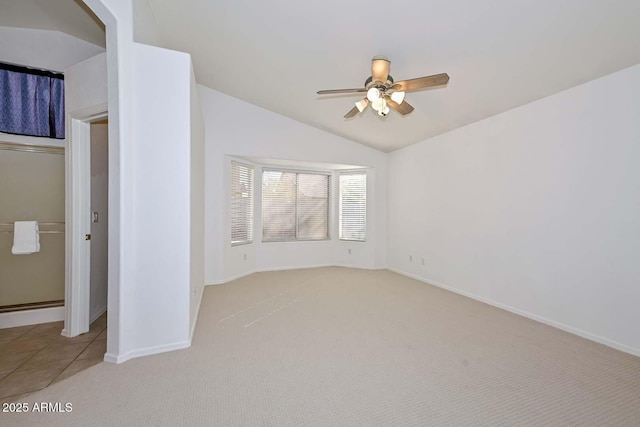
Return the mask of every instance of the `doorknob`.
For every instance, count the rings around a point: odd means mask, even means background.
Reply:
[[[91,234],[86,234],[85,236],[85,240],[91,240]]]

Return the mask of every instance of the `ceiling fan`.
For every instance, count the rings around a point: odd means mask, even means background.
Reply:
[[[390,68],[390,60],[383,55],[373,56],[371,76],[366,80],[363,88],[349,89],[321,90],[316,93],[320,95],[354,93],[366,93],[366,97],[355,103],[355,107],[343,116],[348,119],[365,110],[370,102],[373,109],[381,116],[386,116],[391,108],[403,115],[411,113],[415,108],[404,100],[405,92],[410,91],[447,85],[450,77],[445,73],[396,82],[389,74]]]

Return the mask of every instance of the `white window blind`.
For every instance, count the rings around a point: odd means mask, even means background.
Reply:
[[[328,239],[329,195],[329,176],[317,174],[298,174],[297,203],[297,238],[305,240],[322,239]]]
[[[230,207],[231,229],[231,244],[236,245],[252,243],[253,239],[253,167],[236,162],[232,162],[231,167],[231,200]]]
[[[321,240],[329,238],[328,226],[329,210],[329,175],[316,173],[303,173],[278,170],[264,170],[263,174],[262,195],[262,225],[264,242],[300,240]]]
[[[342,240],[361,241],[365,241],[366,237],[366,172],[349,173],[341,174],[339,178],[340,182],[339,221],[339,238]]]

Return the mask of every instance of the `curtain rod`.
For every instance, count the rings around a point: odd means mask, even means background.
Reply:
[[[47,70],[32,68],[11,64],[0,62],[0,69],[10,71],[23,73],[42,76],[64,80],[64,74]]]

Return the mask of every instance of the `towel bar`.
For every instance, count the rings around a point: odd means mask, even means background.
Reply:
[[[65,233],[65,230],[39,230],[39,234],[61,234]],[[38,222],[38,226],[52,226],[65,225],[65,222]],[[0,227],[13,227],[15,223],[11,222],[1,222]],[[13,234],[14,230],[0,230],[0,234]]]
[[[39,225],[46,225],[44,226],[51,225],[63,225],[66,223],[64,222],[38,222]],[[14,226],[14,222],[0,222],[0,226]]]
[[[38,234],[62,234],[66,232],[63,230],[45,230],[43,231],[39,231]],[[13,234],[13,231],[0,231],[0,234]]]

